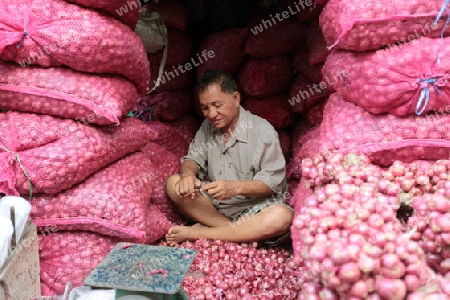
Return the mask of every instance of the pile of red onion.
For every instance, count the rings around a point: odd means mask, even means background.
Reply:
[[[426,263],[435,262],[435,269],[439,268],[442,274],[448,274],[447,232],[450,228],[449,200],[441,201],[450,195],[450,180],[448,176],[450,168],[450,161],[424,162],[406,164],[396,161],[388,170],[370,164],[367,156],[334,154],[326,157],[320,156],[303,160],[302,174],[313,191],[312,195],[306,199],[295,217],[292,229],[297,231],[301,241],[294,241],[296,262],[302,265],[302,269],[319,270],[319,276],[310,278],[302,287],[302,291],[299,299],[420,299],[426,295],[427,299],[444,299],[439,297],[444,294],[446,286],[450,286],[449,278],[437,277],[433,282],[429,281],[436,276]],[[408,207],[412,200],[430,192],[435,193],[429,197],[441,197],[439,201],[426,202],[419,211],[416,207],[423,201],[417,200],[411,212],[415,218],[424,218],[425,212],[433,212],[413,230],[408,221],[409,215],[399,215],[401,208]],[[440,261],[435,258],[441,254]]]
[[[292,252],[282,247],[264,248],[254,248],[247,244],[241,244],[216,240],[209,240],[201,239],[194,242],[185,242],[174,246],[198,250],[196,256],[183,284],[183,288],[191,300],[210,299],[267,299],[297,299],[300,291],[303,278],[307,275],[299,269],[298,265],[294,263]],[[160,242],[160,246],[167,246],[167,242]]]
[[[303,178],[307,179],[311,188],[318,187],[331,183],[335,183],[339,184],[350,183],[358,185],[364,182],[377,183],[377,190],[385,194],[395,196],[400,192],[411,193],[414,195],[421,195],[429,192],[433,193],[439,190],[445,197],[450,197],[450,185],[444,183],[450,180],[450,160],[439,160],[434,162],[424,161],[415,161],[409,164],[404,163],[400,161],[394,161],[392,165],[388,168],[382,168],[379,166],[370,164],[370,160],[367,156],[360,154],[357,155],[352,153],[347,155],[340,153],[336,153],[329,155],[317,155],[312,158],[305,158],[302,162],[302,174]]]

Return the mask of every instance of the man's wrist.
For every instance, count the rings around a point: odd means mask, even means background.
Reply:
[[[235,188],[234,188],[237,195],[241,195],[243,192],[243,182],[238,180],[238,181],[235,182]]]
[[[196,177],[196,175],[194,173],[190,172],[184,172],[180,174],[180,177],[183,178],[191,176]]]

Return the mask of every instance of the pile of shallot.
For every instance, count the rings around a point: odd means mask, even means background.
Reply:
[[[302,282],[314,275],[300,269],[293,259],[292,251],[282,247],[264,248],[254,248],[248,244],[241,244],[216,240],[209,240],[201,239],[194,242],[185,242],[174,246],[197,250],[197,254],[189,271],[183,282],[183,288],[191,300],[210,299],[263,299],[267,300],[274,299],[297,299],[301,288]],[[160,242],[160,246],[167,246],[167,242]]]
[[[302,160],[302,177],[314,193],[304,200],[294,219],[292,230],[297,231],[300,241],[294,241],[295,261],[305,270],[318,270],[318,276],[309,278],[302,286],[301,299],[425,299],[444,299],[449,296],[450,279],[448,254],[450,226],[450,201],[444,197],[450,197],[450,161],[444,160],[431,163],[423,161],[407,164],[397,161],[386,169],[370,164],[367,156],[353,154],[334,154]],[[447,277],[437,276],[430,267],[437,271]]]

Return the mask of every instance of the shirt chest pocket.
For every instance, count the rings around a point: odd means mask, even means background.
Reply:
[[[232,177],[236,177],[235,180],[252,180],[254,175],[254,171],[249,161],[247,164],[245,163],[238,165],[236,165],[232,163],[229,164],[229,170],[230,174]]]
[[[234,145],[240,147],[234,147],[228,152],[227,163],[226,167],[229,168],[229,173],[231,178],[234,178],[230,180],[252,180],[254,175],[253,160],[251,153],[250,148],[248,144],[241,143]]]
[[[253,180],[253,175],[254,177],[253,171],[243,171],[239,170],[236,172],[237,180]]]

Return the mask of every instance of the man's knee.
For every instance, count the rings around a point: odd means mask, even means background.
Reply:
[[[180,180],[180,175],[178,174],[171,174],[166,180],[164,184],[164,188],[165,192],[169,197],[172,201],[174,201],[178,200],[179,197],[176,195],[175,188],[176,183]]]
[[[267,215],[264,219],[264,226],[271,231],[281,234],[289,230],[292,223],[293,217],[293,213],[286,205],[277,204],[267,208]]]

